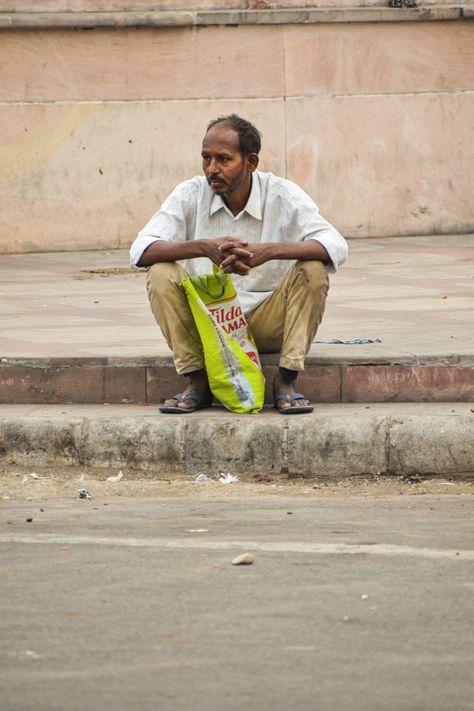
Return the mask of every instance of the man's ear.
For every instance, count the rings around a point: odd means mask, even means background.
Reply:
[[[254,172],[257,168],[259,163],[259,158],[258,154],[254,153],[250,153],[246,158],[248,171],[250,172]]]

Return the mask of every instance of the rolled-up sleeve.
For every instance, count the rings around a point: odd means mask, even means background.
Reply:
[[[153,242],[158,241],[159,238],[146,235],[139,234],[132,244],[130,250],[130,265],[135,269],[139,271],[146,271],[149,267],[138,267],[138,263],[140,260],[144,252]]]
[[[338,267],[342,265],[346,261],[348,253],[348,246],[346,241],[339,232],[328,223],[327,222],[328,227],[321,230],[314,234],[307,236],[306,239],[310,239],[318,241],[327,251],[331,261],[331,263],[327,265],[328,271],[333,272],[337,271]]]
[[[346,241],[342,236],[320,213],[318,206],[303,190],[294,184],[290,183],[288,202],[289,207],[288,220],[286,227],[287,234],[292,235],[298,240],[306,240],[310,239],[318,241],[326,250],[330,258],[327,268],[328,272],[335,272],[345,262],[348,252],[348,246]]]
[[[195,212],[195,205],[198,187],[193,179],[178,185],[164,202],[161,207],[138,234],[130,249],[130,265],[136,269],[143,271],[148,268],[141,268],[137,266],[145,250],[153,243],[160,240],[169,241],[185,241],[190,228],[189,221],[193,221]]]

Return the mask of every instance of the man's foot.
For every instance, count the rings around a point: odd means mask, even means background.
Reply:
[[[172,398],[166,400],[163,406],[159,407],[160,412],[183,414],[207,407],[211,407],[213,398],[205,371],[198,371],[189,376],[189,383],[186,389],[181,393],[176,395]]]
[[[296,380],[289,381],[284,379],[279,372],[274,379],[273,388],[274,405],[275,409],[282,414],[300,414],[312,412],[314,408],[305,396],[295,391],[294,385]]]

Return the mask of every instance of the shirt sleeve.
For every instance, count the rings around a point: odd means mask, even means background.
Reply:
[[[331,261],[328,265],[328,271],[334,272],[346,261],[348,252],[348,246],[346,241],[335,228],[326,221],[327,228],[320,229],[316,234],[309,235],[303,239],[310,239],[318,241],[327,251]]]
[[[163,203],[160,208],[151,218],[143,229],[139,232],[130,249],[130,260],[131,266],[138,270],[144,271],[148,268],[141,268],[137,266],[144,252],[153,242],[162,240],[179,242],[187,240],[193,231],[193,225],[196,213],[195,205],[198,192],[198,183],[193,179],[178,185]]]
[[[311,239],[320,242],[326,250],[330,258],[330,262],[327,266],[328,272],[335,272],[345,262],[348,252],[348,246],[346,241],[338,231],[321,215],[318,207],[310,197],[298,186],[292,184],[289,197],[290,205],[289,219],[286,229],[298,240],[304,240]]]

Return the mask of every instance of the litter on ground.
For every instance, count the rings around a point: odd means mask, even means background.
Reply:
[[[219,482],[223,484],[228,484],[238,482],[238,477],[228,473],[227,474],[221,473],[219,477]]]
[[[205,483],[210,481],[209,477],[206,474],[202,473],[198,473],[195,480],[196,483]]]
[[[106,481],[109,482],[118,482],[122,479],[123,475],[122,471],[120,470],[118,473],[118,474],[107,477]]]

